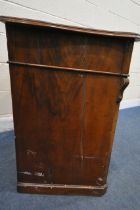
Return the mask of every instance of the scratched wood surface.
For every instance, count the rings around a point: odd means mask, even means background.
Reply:
[[[129,84],[127,79],[134,40],[134,35],[131,37],[126,36],[121,37],[96,34],[82,33],[78,32],[73,28],[70,30],[64,30],[61,28],[42,27],[37,25],[30,25],[21,23],[14,23],[6,22],[10,68],[11,85],[16,143],[17,167],[18,191],[23,192],[58,194],[81,194],[102,195],[106,190],[107,177],[109,164],[117,118],[119,106],[125,87]]]
[[[115,102],[119,91],[119,78],[106,78],[99,76],[80,74],[52,71],[43,71],[40,69],[26,68],[26,72],[23,67],[12,67],[11,70],[13,102],[13,109],[15,106],[15,129],[18,147],[17,156],[20,163],[18,166],[18,173],[20,181],[24,180],[36,182],[37,181],[41,182],[65,184],[80,184],[95,185],[98,180],[105,179],[106,173],[106,164],[109,157],[110,138],[112,130],[113,118],[118,106]],[[104,96],[101,97],[103,88],[105,92]],[[116,89],[110,94],[110,88]],[[42,175],[38,176],[34,173],[42,173]],[[34,175],[32,176],[25,172],[30,172]],[[18,109],[17,111],[16,104],[18,104]],[[100,112],[100,119],[98,116]]]

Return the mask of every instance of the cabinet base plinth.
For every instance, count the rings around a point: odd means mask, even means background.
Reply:
[[[77,185],[73,185],[55,184],[46,184],[28,183],[18,182],[17,189],[18,192],[23,193],[30,193],[45,194],[60,195],[58,194],[76,195],[85,195],[100,196],[104,195],[107,189],[107,185],[99,186],[95,186]]]

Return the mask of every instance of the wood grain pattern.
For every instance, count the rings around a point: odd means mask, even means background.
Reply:
[[[119,92],[119,78],[114,78],[114,79],[102,76],[95,76],[91,75],[57,71],[43,71],[39,69],[29,68],[10,66],[10,70],[12,86],[13,105],[15,116],[15,124],[16,142],[18,146],[17,155],[20,163],[18,167],[18,173],[19,181],[34,182],[38,181],[42,183],[45,181],[50,184],[55,183],[63,184],[94,185],[101,182],[104,184],[105,180],[108,156],[108,152],[110,149],[110,138],[112,127],[114,113],[118,110],[118,106],[116,103],[116,98]],[[42,173],[42,176],[37,176],[37,173]],[[116,91],[110,92],[111,87]],[[104,98],[102,95],[104,90]],[[93,170],[93,174],[89,172]],[[27,117],[25,118],[25,112]]]
[[[7,27],[7,34],[10,34],[9,41],[10,44],[9,49],[9,60],[14,61],[29,63],[42,64],[42,65],[63,66],[73,68],[88,69],[100,71],[100,70],[105,71],[117,73],[121,73],[122,69],[122,64],[124,57],[124,51],[128,43],[128,39],[117,38],[113,37],[104,37],[95,35],[93,36],[89,34],[81,34],[73,32],[51,29],[46,29],[42,28],[38,30],[38,28],[34,27],[24,26],[8,23],[6,27]],[[133,39],[130,41],[133,42]]]
[[[3,18],[2,16],[1,20],[6,22],[10,72],[14,120],[16,149],[18,189],[19,192],[23,192],[57,194],[74,194],[99,195],[104,194],[107,188],[107,176],[112,147],[119,106],[125,88],[128,75],[131,56],[134,41],[139,35],[128,33],[120,33],[70,27],[16,18]]]

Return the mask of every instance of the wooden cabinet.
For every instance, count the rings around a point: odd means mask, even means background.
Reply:
[[[107,175],[118,111],[123,92],[128,83],[128,73],[132,50],[134,41],[140,39],[139,35],[131,33],[113,32],[59,25],[38,21],[8,17],[0,17],[1,21],[5,22],[7,35],[12,96],[15,134],[16,153],[17,165],[17,188],[19,192],[43,193],[56,194],[78,194],[101,195],[105,193],[107,186]]]

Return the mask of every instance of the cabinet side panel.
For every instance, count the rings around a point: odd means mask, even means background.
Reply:
[[[13,105],[16,137],[18,172],[18,181],[25,182],[62,184],[89,185],[99,186],[105,184],[112,145],[115,125],[116,115],[118,108],[116,101],[119,91],[119,78],[96,76],[85,74],[81,74],[66,72],[45,70],[33,68],[28,69],[23,67],[10,66],[10,70],[12,86]]]
[[[81,152],[79,148],[82,130],[81,123],[83,90],[84,78],[79,74],[45,70],[34,68],[15,67],[11,65],[10,70],[12,90],[13,107],[14,115],[17,155],[17,159],[18,181],[43,183],[74,184],[80,183],[81,167],[78,160],[74,157]]]
[[[85,167],[84,176],[88,179],[84,182],[92,183],[93,177],[96,181],[96,184],[102,184],[106,183],[106,180],[109,162],[113,141],[116,124],[117,117],[119,105],[115,102],[119,94],[120,84],[120,78],[110,77],[98,76],[88,75],[86,79],[86,95],[85,110],[84,123],[83,144],[82,142],[83,150],[83,166]]]
[[[54,66],[74,68],[81,69],[87,69],[91,70],[113,72],[118,73],[122,73],[122,65],[124,58],[124,54],[125,48],[127,44],[128,39],[122,38],[95,35],[66,31],[55,29],[43,28],[39,27],[23,26],[11,24],[7,24],[8,43],[9,53],[9,60],[11,61],[27,63],[33,64],[50,65]]]

